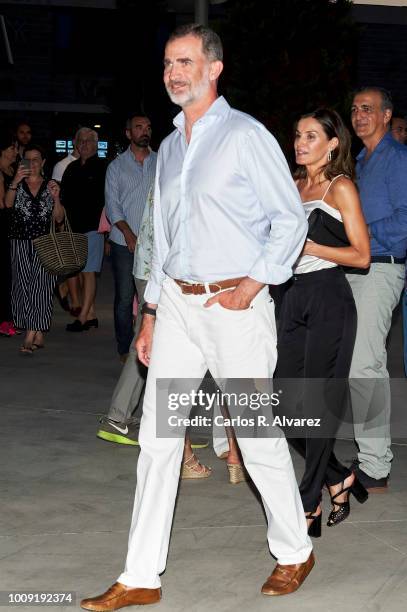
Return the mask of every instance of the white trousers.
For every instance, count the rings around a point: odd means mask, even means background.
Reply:
[[[161,585],[159,576],[165,569],[184,446],[184,438],[156,438],[156,413],[168,411],[168,406],[156,406],[156,380],[162,378],[202,379],[208,367],[215,378],[272,378],[277,356],[274,306],[266,287],[257,295],[249,309],[242,311],[229,311],[217,304],[209,308],[202,307],[211,295],[183,295],[178,285],[168,277],[164,282],[157,313],[139,437],[141,450],[138,462],[136,491],[125,570],[117,580],[130,587],[157,588]],[[280,437],[262,439],[242,438],[238,439],[245,466],[261,495],[268,522],[268,539],[270,550],[281,564],[305,563],[312,549],[286,438]]]

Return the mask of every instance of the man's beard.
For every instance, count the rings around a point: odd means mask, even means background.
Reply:
[[[170,86],[166,86],[167,92],[172,102],[182,107],[185,107],[198,100],[204,95],[209,88],[209,80],[208,75],[209,74],[205,73],[197,84],[192,87],[191,82],[187,81],[174,81],[173,84],[185,85],[189,88],[187,90],[179,93],[172,93]]]
[[[138,147],[141,148],[148,148],[150,144],[150,138],[146,136],[132,142]]]
[[[188,90],[180,93],[173,93],[170,88],[171,87],[166,87],[168,95],[173,103],[180,106],[186,106],[193,101],[194,98],[191,90],[190,85]]]

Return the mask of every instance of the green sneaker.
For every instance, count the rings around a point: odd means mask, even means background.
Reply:
[[[101,425],[97,432],[97,437],[106,441],[112,442],[120,444],[138,446],[139,444],[138,438],[139,426],[132,423],[125,424],[113,421],[104,416],[100,421]]]

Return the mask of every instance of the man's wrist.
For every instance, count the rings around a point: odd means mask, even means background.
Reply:
[[[123,218],[119,220],[112,223],[112,226],[115,226],[123,235],[127,234],[132,231],[130,227],[127,222]]]
[[[264,288],[265,284],[255,280],[249,277],[245,277],[238,285],[235,290],[235,295],[243,300],[247,300],[250,301]]]
[[[156,308],[154,308],[150,307],[147,303],[144,303],[141,309],[141,314],[144,315],[148,315],[152,317],[156,317]]]
[[[129,226],[122,228],[121,230],[124,235],[128,235],[135,236],[134,232],[132,230]]]

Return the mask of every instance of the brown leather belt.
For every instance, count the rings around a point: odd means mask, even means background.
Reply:
[[[174,280],[181,288],[183,294],[192,295],[201,295],[207,293],[215,293],[220,291],[224,289],[234,288],[242,281],[244,277],[230,279],[209,283],[189,283],[181,280],[175,279]]]

